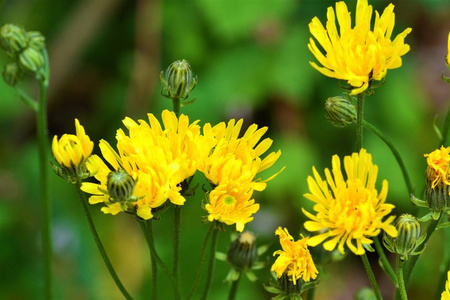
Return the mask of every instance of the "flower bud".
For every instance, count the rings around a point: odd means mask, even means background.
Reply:
[[[231,244],[227,254],[227,259],[229,263],[233,266],[233,268],[239,271],[246,270],[250,270],[257,258],[256,238],[254,234],[248,231],[245,231],[239,235]]]
[[[350,100],[344,97],[340,96],[335,97],[331,97],[327,99],[325,104],[326,118],[329,121],[336,127],[344,127],[356,121],[356,111],[355,107]]]
[[[34,73],[39,71],[44,65],[44,59],[42,54],[41,51],[31,47],[27,47],[19,56],[19,59],[21,64],[25,69]]]
[[[0,32],[0,44],[3,49],[10,54],[18,53],[25,49],[27,46],[28,41],[28,37],[26,31],[22,28],[18,26],[11,24],[6,24],[1,27]]]
[[[28,37],[28,46],[33,48],[39,51],[43,50],[45,47],[45,37],[39,32],[35,31],[31,31],[27,33]]]
[[[450,190],[450,147],[442,147],[424,156],[427,157],[427,169],[426,174],[427,186],[425,192],[425,197],[430,209],[435,212],[444,212],[450,209],[450,198],[449,194]]]
[[[432,211],[437,212],[445,212],[450,209],[450,194],[449,196],[450,189],[449,185],[445,184],[437,185],[432,189],[431,184],[427,184],[425,192],[425,197],[429,207]]]
[[[409,214],[402,214],[397,220],[395,225],[399,235],[395,238],[390,237],[386,234],[384,238],[390,240],[386,243],[391,247],[387,247],[390,251],[399,255],[400,255],[403,260],[407,260],[409,255],[412,255],[414,251],[421,242],[420,235],[421,231],[420,224],[416,217]]]
[[[24,74],[22,70],[16,62],[12,62],[6,64],[2,73],[4,81],[9,85],[14,86],[21,80],[23,79]]]
[[[186,99],[189,95],[191,91],[195,88],[197,82],[197,78],[193,75],[191,67],[188,61],[183,59],[174,62],[167,68],[166,72],[161,71],[160,78],[162,83],[164,87],[162,93],[165,97],[169,98]]]
[[[128,201],[132,197],[135,183],[135,181],[124,169],[120,169],[109,173],[107,177],[107,186],[108,192],[113,201],[124,203]]]

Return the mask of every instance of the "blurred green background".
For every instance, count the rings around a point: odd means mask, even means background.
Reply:
[[[74,132],[74,118],[78,118],[94,142],[104,138],[114,145],[115,131],[122,126],[121,121],[125,116],[144,119],[149,111],[159,117],[163,109],[171,109],[171,101],[160,96],[159,72],[176,59],[187,59],[198,76],[198,84],[191,96],[197,102],[181,110],[193,120],[216,123],[234,118],[245,118],[245,127],[253,123],[270,128],[266,136],[275,140],[271,150],[282,149],[282,157],[268,174],[286,165],[286,170],[270,183],[265,191],[254,195],[262,208],[246,228],[256,233],[260,245],[270,243],[272,248],[260,259],[273,263],[272,253],[280,247],[274,232],[278,226],[287,227],[295,238],[303,229],[304,216],[300,207],[312,207],[302,195],[307,192],[306,181],[313,165],[320,170],[330,166],[332,154],[349,155],[355,148],[355,127],[336,129],[325,120],[323,107],[325,98],[342,94],[335,80],[322,76],[308,64],[315,59],[307,48],[309,36],[308,24],[315,15],[325,23],[326,9],[336,1],[197,0],[145,1],[105,0],[56,1],[6,0],[0,8],[0,24],[11,23],[23,25],[26,30],[40,31],[47,39],[51,68],[48,114],[50,136]],[[444,60],[450,23],[450,0],[410,0],[395,2],[396,23],[394,35],[411,26],[414,31],[405,39],[412,49],[404,58],[402,68],[388,72],[385,84],[366,100],[365,117],[384,132],[400,150],[419,194],[423,189],[426,162],[422,154],[435,150],[439,141],[432,128],[433,118],[440,127],[450,100],[450,86],[439,79],[443,70],[448,74]],[[40,200],[38,196],[38,173],[35,116],[18,98],[13,89],[0,81],[0,299],[39,299],[43,289],[40,243]],[[91,236],[73,186],[51,173],[51,190],[53,223],[55,299],[121,299],[121,295],[109,276]],[[91,210],[101,236],[119,275],[130,292],[137,299],[149,298],[149,254],[137,223],[128,215],[104,215],[97,204]],[[199,188],[196,196],[187,200],[182,212],[181,268],[184,290],[188,292],[197,268],[200,247],[208,226],[201,223],[203,194]],[[360,260],[352,255],[337,263],[327,265],[315,299],[350,299],[358,288],[369,285]],[[363,141],[379,168],[379,185],[384,178],[389,181],[388,201],[396,205],[395,214],[414,211],[399,168],[388,147],[367,130]],[[440,258],[443,254],[441,245],[442,233],[436,233],[419,262],[409,287],[411,299],[430,299],[435,296]],[[169,209],[155,225],[155,237],[159,253],[170,267],[173,212]],[[258,283],[250,283],[245,277],[241,283],[237,299],[270,299],[261,286],[269,279],[268,268],[257,272]],[[210,299],[227,299],[228,285],[223,282],[229,267],[218,260]],[[386,299],[392,298],[393,285],[380,269],[374,268]],[[172,299],[172,290],[166,276],[159,272],[159,299]],[[219,235],[218,251],[226,252],[234,226]],[[23,87],[35,95],[38,87],[30,79]],[[389,1],[369,1],[381,12]],[[353,13],[356,1],[345,1]],[[9,59],[1,52],[0,65]],[[195,179],[201,184],[204,180],[200,174]]]

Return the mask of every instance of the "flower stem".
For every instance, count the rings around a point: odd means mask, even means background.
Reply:
[[[363,119],[363,115],[364,97],[364,93],[361,93],[357,95],[357,110],[356,131],[356,143],[357,151],[359,151],[363,146],[363,125],[362,127]]]
[[[127,291],[121,282],[116,273],[110,261],[102,243],[98,234],[94,223],[90,214],[86,199],[80,188],[81,187],[81,183],[79,180],[76,185],[76,189],[78,193],[81,204],[88,222],[89,227],[99,251],[108,270],[116,285],[119,289],[124,297],[127,299],[133,299]]]
[[[369,280],[373,289],[377,300],[379,300],[383,299],[379,288],[373,272],[366,254],[365,252],[361,257],[363,264]]]
[[[179,117],[180,113],[180,99],[178,98],[172,98],[173,108],[173,110],[176,116]]]
[[[39,108],[39,103],[37,102],[33,99],[25,92],[23,90],[16,86],[15,88],[17,93],[18,93],[20,98],[24,103],[30,107],[35,111],[38,112]]]
[[[40,90],[39,100],[37,110],[37,133],[39,149],[40,190],[42,222],[42,240],[44,260],[45,299],[52,299],[52,247],[51,224],[51,207],[49,195],[48,166],[50,159],[49,160],[48,142],[47,119],[47,98],[48,80],[39,80]]]
[[[315,298],[315,294],[316,288],[315,287],[311,288],[308,292],[307,296],[307,300],[313,300]]]
[[[151,272],[152,276],[151,293],[151,299],[156,300],[157,298],[157,264],[154,258],[152,256],[151,258]],[[150,242],[154,248],[153,227],[153,221],[149,219],[146,223],[149,238]]]
[[[203,263],[204,265],[205,259],[206,249],[210,239],[212,231],[213,231],[214,227],[214,223],[211,223],[211,225],[208,230],[205,237],[201,250],[200,259],[198,270],[193,284],[191,289],[187,297],[188,300],[191,299],[200,281],[201,276],[203,268]]]
[[[396,274],[388,260],[386,256],[379,240],[377,236],[374,239],[375,248],[380,258],[382,266],[383,269],[392,280],[396,287],[398,284],[398,280]]]
[[[175,299],[180,299],[180,294],[178,286],[176,285],[175,284],[173,276],[168,269],[157,253],[155,248],[153,244],[151,242],[150,234],[147,226],[145,221],[141,220],[138,219],[138,223],[139,223],[143,232],[151,255],[151,259],[156,261],[158,265],[163,271],[167,276],[171,282],[174,289]]]
[[[450,107],[449,105],[444,123],[444,125],[442,133],[442,138],[441,145],[445,146],[447,141],[449,131],[450,127]]]
[[[238,278],[236,280],[232,281],[231,287],[230,288],[228,300],[234,300],[236,298],[237,290],[242,274],[242,272],[239,272]]]
[[[440,294],[442,290],[443,291],[445,287],[445,283],[447,279],[447,272],[450,271],[450,229],[445,227],[444,232],[444,256],[442,262],[440,266],[440,278],[438,286],[438,290],[437,294]],[[450,217],[448,214],[447,217],[447,221],[450,221]]]
[[[174,246],[173,253],[173,273],[174,283],[177,287],[179,285],[178,280],[178,267],[179,263],[180,241],[180,234],[181,212],[181,206],[175,205],[174,206],[174,241],[173,248]]]
[[[408,300],[405,286],[404,278],[403,274],[404,262],[400,257],[401,256],[397,254],[396,257],[396,266],[398,282],[398,286],[397,288],[399,291],[400,296],[401,300]]]
[[[207,276],[207,280],[203,294],[201,300],[206,300],[208,296],[212,280],[214,268],[215,260],[215,255],[217,240],[219,230],[218,229],[214,229],[212,235],[212,240],[211,244],[209,262]]]
[[[363,121],[363,126],[370,130],[371,131],[379,137],[388,146],[395,157],[401,169],[409,194],[414,193],[414,189],[412,186],[408,172],[400,154],[396,148],[390,140],[385,137],[383,133],[370,123],[364,120]]]

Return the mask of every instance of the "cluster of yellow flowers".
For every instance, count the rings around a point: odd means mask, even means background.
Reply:
[[[127,135],[121,128],[116,132],[117,151],[105,140],[100,140],[99,147],[108,165],[97,155],[91,155],[93,144],[76,119],[77,135],[65,135],[58,141],[56,135],[53,142],[54,155],[60,165],[69,168],[75,168],[85,162],[88,170],[100,183],[83,182],[81,190],[92,195],[89,199],[90,204],[104,203],[103,212],[114,215],[122,211],[135,213],[141,218],[147,220],[153,217],[152,210],[161,206],[168,200],[175,205],[183,205],[186,201],[182,187],[183,182],[194,175],[197,170],[203,172],[213,188],[209,194],[205,207],[209,214],[209,221],[217,220],[228,225],[236,224],[237,231],[243,231],[245,224],[253,219],[252,215],[258,211],[259,206],[252,197],[254,190],[261,191],[265,189],[267,181],[272,179],[276,174],[264,181],[256,177],[258,173],[272,166],[280,156],[281,151],[269,153],[265,158],[261,158],[271,145],[273,140],[267,138],[259,142],[268,127],[258,129],[256,125],[251,125],[241,138],[239,136],[243,121],[230,120],[227,125],[223,122],[213,126],[205,123],[202,134],[198,121],[190,123],[186,114],[177,118],[174,112],[166,110],[162,112],[162,126],[153,114],[148,114],[148,123],[142,119],[138,123],[127,117],[123,122],[128,131]],[[110,190],[108,182],[111,172],[120,170],[125,171],[133,188],[129,196],[115,197]],[[126,191],[120,194],[127,195]]]

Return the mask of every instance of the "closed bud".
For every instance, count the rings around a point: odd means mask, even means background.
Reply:
[[[23,72],[17,63],[13,62],[6,64],[2,73],[4,81],[9,85],[14,86],[21,80],[22,80],[24,75]]]
[[[107,177],[107,186],[108,192],[112,200],[115,202],[125,203],[132,198],[134,188],[135,180],[125,171],[122,169],[118,169],[120,170],[114,171],[109,173]]]
[[[39,32],[35,31],[31,31],[27,33],[28,37],[28,46],[40,51],[44,49],[45,47],[45,37]]]
[[[183,59],[174,62],[169,66],[165,72],[163,71],[161,72],[160,77],[163,87],[162,95],[168,98],[175,99],[186,99],[189,95],[191,91],[195,88],[197,82],[197,78],[193,74],[189,62]]]
[[[402,260],[407,260],[409,255],[415,255],[419,253],[414,252],[418,246],[423,242],[424,237],[421,237],[421,230],[420,223],[416,217],[412,215],[408,214],[402,214],[397,220],[395,224],[398,234],[396,238],[393,238],[385,234],[384,239],[385,244],[387,249],[392,252],[400,255]]]
[[[28,36],[25,30],[18,26],[11,24],[6,24],[1,27],[0,32],[0,44],[3,49],[10,54],[17,54],[26,48],[28,43]]]
[[[31,47],[28,47],[19,55],[19,59],[22,66],[27,70],[33,73],[35,73],[39,71],[44,65],[44,59],[42,54],[41,51]]]
[[[238,236],[231,244],[227,254],[227,260],[237,271],[248,270],[252,267],[257,258],[256,238],[254,234],[248,231],[245,231]]]
[[[437,212],[445,212],[450,209],[450,186],[447,184],[438,184],[433,189],[431,183],[428,183],[425,192],[425,197],[429,207],[432,211]]]
[[[356,111],[355,107],[352,102],[348,99],[342,96],[337,96],[335,97],[331,97],[327,99],[325,104],[326,118],[329,121],[336,127],[344,127],[356,121]]]

